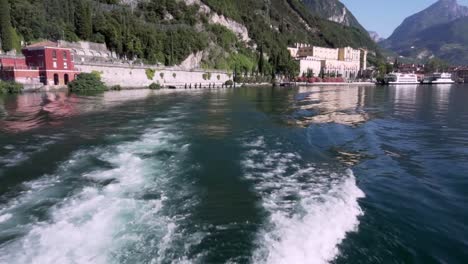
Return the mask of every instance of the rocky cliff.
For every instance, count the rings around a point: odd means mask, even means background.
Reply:
[[[377,42],[376,43],[380,42],[384,40],[384,38],[380,36],[377,32],[373,31],[368,31],[369,35],[373,41]]]
[[[365,29],[358,21],[353,14],[349,11],[345,5],[338,0],[303,0],[303,2],[310,10],[314,14],[331,21],[339,23],[346,26],[355,27],[361,29]]]

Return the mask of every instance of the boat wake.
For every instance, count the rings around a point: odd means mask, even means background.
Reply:
[[[167,202],[185,189],[176,186],[175,178],[180,176],[178,164],[183,161],[190,146],[185,143],[182,135],[173,124],[162,124],[159,121],[158,126],[146,130],[139,140],[106,147],[90,149],[79,151],[58,170],[57,175],[46,176],[24,185],[30,188],[10,203],[0,208],[0,237],[18,229],[17,223],[23,218],[32,219],[28,214],[35,200],[48,200],[70,184],[80,185],[70,195],[63,197],[47,210],[45,219],[30,220],[22,225],[21,230],[28,230],[14,239],[10,239],[0,245],[0,263],[62,263],[160,263],[176,257],[183,260],[185,256],[175,256],[172,250],[174,242],[189,249],[188,243],[196,243],[196,240],[173,241],[181,238],[176,235],[178,228],[178,220],[184,216],[167,213]]]
[[[347,233],[357,230],[359,223],[358,217],[363,214],[357,199],[364,197],[364,193],[357,187],[354,175],[351,170],[333,172],[328,169],[319,168],[311,164],[305,164],[301,156],[297,153],[280,151],[282,147],[281,143],[267,144],[265,138],[261,137],[256,140],[245,144],[246,154],[242,164],[246,178],[254,184],[256,190],[262,198],[262,206],[269,214],[268,221],[258,237],[258,248],[254,254],[253,263],[328,263],[337,257],[339,253],[338,246],[345,238]]]

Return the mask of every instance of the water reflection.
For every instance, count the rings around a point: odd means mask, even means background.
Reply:
[[[201,103],[206,107],[207,121],[203,125],[198,127],[199,132],[204,135],[209,137],[216,138],[223,138],[227,136],[232,130],[232,126],[230,118],[228,113],[230,112],[229,100],[226,96],[222,94],[218,90],[218,92],[207,94],[206,101]]]
[[[358,87],[299,87],[295,102],[290,104],[293,108],[293,124],[307,127],[312,124],[336,123],[351,126],[355,126],[376,118],[383,118],[389,115],[395,118],[406,120],[420,120],[424,122],[437,122],[443,125],[450,125],[463,124],[463,118],[468,118],[468,106],[464,100],[468,95],[468,87],[464,85],[400,85],[396,86]]]
[[[364,109],[366,97],[371,96],[374,88],[358,87],[300,87],[297,105],[296,120],[296,124],[303,126],[308,126],[314,123],[335,123],[347,125],[357,125],[370,119],[369,115]]]
[[[14,96],[8,96],[3,98],[3,115],[0,121],[0,129],[11,132],[17,132],[24,131],[36,128],[46,124],[55,125],[60,124],[64,117],[71,116],[79,112],[76,108],[76,96],[69,96],[64,92],[58,92],[56,93],[31,93]]]
[[[417,120],[425,122],[435,122],[442,126],[453,126],[466,125],[462,121],[468,117],[468,106],[465,100],[468,95],[468,87],[465,85],[437,85],[429,86],[425,85],[417,86],[401,86],[389,87],[386,94],[389,102],[393,102],[389,106],[390,113],[396,118],[407,120]]]
[[[22,132],[48,125],[54,126],[62,124],[66,118],[76,115],[84,113],[97,111],[133,100],[139,100],[148,96],[152,92],[148,90],[125,90],[117,92],[107,92],[102,94],[88,95],[78,95],[65,92],[26,93],[18,95],[9,95],[0,97],[0,130],[7,132]]]
[[[17,132],[26,131],[48,125],[54,126],[62,124],[69,117],[91,112],[104,111],[111,107],[151,97],[163,100],[166,94],[176,94],[185,98],[202,98],[199,105],[207,110],[211,122],[201,129],[207,134],[219,137],[226,136],[232,130],[229,118],[234,104],[249,101],[254,102],[256,109],[292,124],[306,127],[313,124],[336,123],[351,126],[355,126],[376,118],[384,117],[390,115],[396,118],[407,119],[420,119],[424,121],[436,121],[448,126],[452,125],[463,124],[463,119],[468,117],[468,107],[463,98],[468,98],[468,90],[466,86],[453,85],[429,86],[403,86],[365,87],[300,87],[296,89],[272,88],[243,88],[235,90],[195,91],[177,91],[169,90],[165,91],[137,90],[112,91],[101,94],[91,95],[77,95],[64,92],[36,93],[27,93],[15,96],[0,96],[0,131],[10,132]],[[231,97],[242,98],[242,101],[229,101]],[[135,108],[134,111],[143,111],[143,108]]]
[[[403,117],[407,118],[411,116],[415,117],[417,115],[423,113],[429,116],[436,115],[447,112],[448,107],[451,90],[452,92],[452,85],[434,86],[429,86],[425,85],[421,86],[408,85],[408,86],[403,85],[399,86],[393,87],[391,98],[394,103],[394,114]],[[453,89],[456,89],[455,85]]]

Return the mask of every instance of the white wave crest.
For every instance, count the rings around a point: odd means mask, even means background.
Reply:
[[[10,218],[11,220],[12,215],[10,214],[2,214],[4,215],[0,215],[0,223],[2,223],[8,221]]]
[[[167,127],[149,130],[137,141],[88,152],[109,165],[106,168],[85,172],[80,176],[102,184],[90,184],[50,209],[49,221],[30,223],[29,232],[19,239],[0,245],[0,263],[16,264],[23,263],[41,264],[48,263],[133,263],[128,257],[130,251],[134,254],[145,247],[154,251],[154,263],[160,262],[171,241],[171,235],[177,227],[173,220],[160,212],[165,200],[164,187],[170,177],[166,171],[169,165],[155,155],[159,151],[170,151],[182,156],[188,148],[173,131],[167,131]],[[2,210],[14,212],[20,204],[30,200],[31,192],[27,192],[26,196],[18,198],[18,202],[12,204]],[[148,199],[142,199],[145,189],[156,189],[156,185],[161,188],[159,196]],[[63,166],[79,163],[79,159],[72,159]],[[147,237],[149,229],[151,237]],[[42,189],[32,188],[37,191]],[[34,181],[30,185],[35,186]]]
[[[358,199],[364,197],[364,193],[357,187],[355,178],[351,169],[341,173],[332,172],[324,168],[319,169],[310,164],[305,163],[299,154],[295,153],[268,150],[265,144],[244,144],[248,148],[243,165],[246,178],[254,182],[255,188],[261,195],[263,207],[269,212],[270,216],[266,225],[259,235],[258,240],[259,247],[254,254],[252,262],[257,263],[307,263],[318,264],[327,263],[335,259],[339,254],[338,246],[345,238],[347,233],[358,230],[359,218],[363,213],[358,203]]]

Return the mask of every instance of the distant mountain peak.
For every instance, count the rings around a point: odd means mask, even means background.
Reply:
[[[338,0],[301,0],[307,8],[308,7],[311,12],[316,15],[325,19],[347,26],[359,28],[364,30],[364,28],[359,22],[353,14],[349,11],[345,5]]]
[[[433,26],[450,22],[462,17],[468,16],[468,7],[459,5],[457,0],[440,0],[422,11],[411,16],[405,19],[403,22],[387,40],[397,42],[410,38],[420,32]]]
[[[379,44],[404,56],[414,56],[418,54],[425,54],[425,57],[432,56],[437,56],[453,63],[460,63],[464,64],[468,63],[468,38],[466,38],[468,25],[468,6],[460,5],[457,0],[439,0],[427,8],[405,19],[402,24],[398,27],[388,39]]]

